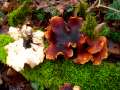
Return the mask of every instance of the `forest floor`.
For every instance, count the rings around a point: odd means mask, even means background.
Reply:
[[[6,66],[7,56],[8,55],[5,49],[5,46],[15,41],[8,34],[9,27],[16,27],[21,28],[25,24],[32,27],[33,31],[36,30],[44,32],[46,34],[47,30],[49,31],[49,28],[45,28],[50,26],[58,30],[63,30],[62,34],[63,36],[66,35],[65,38],[66,40],[61,40],[64,38],[57,36],[58,32],[51,32],[57,35],[55,38],[49,38],[50,35],[53,35],[50,33],[48,33],[48,38],[47,38],[45,34],[44,40],[45,52],[44,50],[45,55],[43,63],[39,64],[35,68],[31,68],[27,64],[22,71],[16,73],[20,74],[24,78],[23,83],[25,79],[32,86],[33,90],[61,90],[60,87],[66,83],[69,83],[74,86],[80,86],[81,90],[120,90],[120,0],[103,0],[103,2],[100,0],[45,0],[40,0],[42,1],[36,0],[11,0],[6,1],[2,0],[4,1],[0,1],[0,63],[4,63]],[[86,53],[88,49],[90,44],[89,40],[97,42],[98,37],[104,36],[106,39],[105,45],[103,47],[105,47],[107,55],[109,55],[108,58],[102,58],[105,60],[101,60],[102,56],[100,56],[100,60],[98,60],[98,65],[91,65],[96,64],[94,61],[90,60],[84,62],[84,60],[80,62],[79,54],[80,52],[76,50],[81,47],[78,46],[74,47],[67,47],[72,48],[75,56],[71,57],[65,57],[64,48],[68,52],[64,46],[62,51],[59,47],[51,50],[53,54],[55,49],[59,51],[54,58],[54,54],[53,56],[52,60],[48,60],[52,58],[46,56],[52,55],[51,53],[46,53],[51,43],[55,43],[56,47],[60,41],[60,45],[66,45],[61,42],[65,41],[67,41],[66,37],[78,40],[77,43],[79,42],[77,35],[79,36],[80,33],[81,37],[83,33],[88,37],[88,41],[86,40],[85,44],[88,44],[87,47],[83,45],[81,50],[86,51]],[[72,26],[69,25],[69,19],[71,16],[74,17],[81,18],[81,25],[79,29],[79,33],[69,36],[68,31],[67,35],[64,30],[71,30]],[[57,23],[62,26],[61,21],[59,24],[59,20],[55,19],[54,18],[62,18],[64,24],[64,28],[59,27],[55,28],[56,27],[50,23],[54,23],[57,27]],[[4,76],[10,79],[5,79],[5,85],[11,85],[12,80],[8,76]],[[5,67],[3,70],[0,64],[0,81],[2,76],[4,78],[3,72],[7,70]],[[63,51],[63,57],[56,58],[59,52]],[[76,55],[78,55],[78,62],[76,63],[73,61],[76,59]],[[70,25],[76,25],[77,20]],[[16,89],[10,89],[10,86],[8,90],[18,90]],[[102,27],[103,23],[105,23],[105,27]],[[13,78],[15,73],[12,72]],[[55,20],[58,22],[51,22]],[[103,50],[105,48],[102,48],[100,52]],[[0,90],[2,86],[0,83]],[[20,83],[17,80],[16,83]],[[32,90],[30,89],[24,89],[27,90]],[[93,56],[97,53],[91,55]],[[66,58],[71,58],[67,60]]]

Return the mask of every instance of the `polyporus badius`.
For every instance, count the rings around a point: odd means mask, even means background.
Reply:
[[[91,60],[93,63],[93,64],[97,65],[101,64],[102,60],[108,57],[108,53],[107,42],[107,38],[103,36],[100,36],[94,40],[91,40],[88,36],[84,35],[81,35],[81,37],[77,45],[77,49],[78,53],[77,51],[77,57],[74,61],[75,63],[80,64],[84,64]]]
[[[46,54],[46,58],[51,60],[55,60],[56,59],[58,55],[64,55],[65,58],[69,58],[73,56],[73,49],[71,48],[75,47],[73,48],[77,47],[77,57],[74,61],[75,63],[80,64],[84,64],[89,61],[91,60],[93,63],[94,64],[100,64],[102,60],[108,57],[107,40],[108,39],[104,36],[98,36],[97,38],[93,39],[89,37],[85,34],[84,33],[80,33],[80,29],[83,21],[83,19],[79,17],[71,17],[68,21],[68,23],[65,22],[62,17],[55,16],[50,19],[50,23],[48,27],[46,28],[45,37],[47,38],[49,45],[45,52]]]
[[[31,27],[23,26],[27,28],[25,29],[24,27],[21,32],[20,30],[20,33],[16,31],[15,32],[19,33],[18,36],[14,36],[13,32],[14,33],[13,31],[12,33],[12,37],[17,41],[13,41],[15,42],[9,44],[5,47],[8,53],[7,60],[7,64],[12,67],[16,70],[19,71],[23,69],[25,63],[26,64],[27,64],[32,68],[39,64],[40,63],[42,63],[44,59],[44,45],[43,41],[44,33],[41,31],[31,32],[32,30],[32,28]],[[24,47],[25,38],[28,39],[32,39],[32,42],[29,43],[31,47],[28,48]],[[21,37],[18,39],[19,34],[21,34]],[[32,38],[28,38],[28,36],[29,36],[31,35]],[[32,33],[30,34],[29,32],[30,32]],[[28,29],[30,30],[25,30]],[[15,29],[14,27],[13,29]],[[24,33],[24,37],[23,35]]]
[[[69,58],[73,56],[73,51],[71,47],[76,47],[76,43],[79,39],[80,38],[80,34],[79,30],[83,21],[83,19],[79,17],[71,17],[68,21],[68,23],[65,22],[62,17],[55,16],[50,19],[50,24],[46,29],[47,31],[45,33],[45,37],[47,38],[49,45],[45,52],[46,54],[46,58],[52,60],[56,59],[58,55],[64,55],[65,58]]]

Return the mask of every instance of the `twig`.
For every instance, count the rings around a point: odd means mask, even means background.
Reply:
[[[96,0],[86,11],[87,13],[90,12],[95,9],[98,3],[98,0]]]
[[[102,8],[100,7],[104,8],[114,11],[118,13],[120,13],[120,11],[116,9],[111,7],[107,7],[107,6],[101,4],[101,0],[98,0],[98,5],[95,7],[100,8]]]
[[[88,8],[87,12],[89,12],[94,9],[97,8],[105,8],[111,10],[115,12],[120,13],[120,10],[118,10],[114,8],[105,6],[106,5],[101,4],[101,0],[96,0],[92,6]]]
[[[116,9],[109,7],[102,5],[98,5],[97,8],[104,8],[114,11],[118,13],[120,13],[120,11]]]
[[[98,0],[98,6],[101,5],[101,0]]]

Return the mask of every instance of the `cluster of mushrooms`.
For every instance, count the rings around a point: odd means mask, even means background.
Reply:
[[[70,17],[68,21],[69,22],[65,22],[63,18],[58,16],[51,17],[49,25],[44,29],[47,31],[43,32],[39,30],[33,30],[32,26],[24,25],[20,28],[12,27],[9,28],[9,34],[15,41],[11,43],[6,46],[5,47],[8,53],[7,60],[7,64],[12,67],[16,70],[19,71],[23,69],[25,64],[27,64],[32,68],[39,64],[43,62],[44,58],[48,59],[49,60],[56,60],[60,54],[61,55],[66,59],[73,58],[73,62],[79,64],[84,64],[88,62],[88,61],[92,61],[93,63],[93,64],[97,65],[101,63],[101,61],[108,57],[107,38],[103,36],[100,36],[93,40],[84,33],[81,33],[80,31],[81,25],[82,27],[83,19],[80,17]],[[44,37],[45,37],[48,43],[48,47],[46,48],[45,49],[44,40],[45,40]],[[76,51],[73,50],[76,49]]]

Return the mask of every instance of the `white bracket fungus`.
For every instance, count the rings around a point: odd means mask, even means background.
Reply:
[[[32,32],[32,29],[29,25],[28,27],[25,25],[24,25],[21,30],[19,28],[11,27],[9,29],[9,33],[11,37],[15,40],[14,42],[9,44],[6,46],[5,45],[5,49],[6,49],[8,53],[7,60],[7,64],[12,67],[17,71],[19,71],[23,69],[25,64],[27,64],[32,68],[33,68],[37,65],[38,65],[43,62],[44,58],[44,44],[43,42],[44,32],[37,30],[36,32]],[[31,47],[29,48],[25,48],[23,44],[24,44],[24,39],[22,38],[27,38],[27,35],[32,35],[32,43],[30,43]]]

